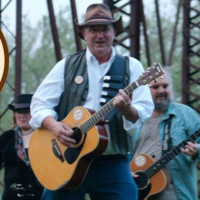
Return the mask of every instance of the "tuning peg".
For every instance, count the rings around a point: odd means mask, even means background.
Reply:
[[[147,84],[148,87],[151,87],[151,84]]]
[[[161,79],[163,79],[163,76],[160,76]]]

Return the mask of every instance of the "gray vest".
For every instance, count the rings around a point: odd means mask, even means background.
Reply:
[[[58,121],[63,120],[74,107],[83,105],[86,99],[88,92],[88,81],[87,66],[86,61],[85,50],[82,50],[66,58],[64,77],[65,82],[64,85],[64,90],[61,96],[60,101],[58,105],[55,109],[58,114]],[[121,114],[117,111],[110,121],[109,124],[111,134],[110,136],[112,145],[115,151],[121,154],[124,154],[128,152],[132,151],[132,141],[133,137],[129,136],[126,132],[123,127],[123,122]],[[127,58],[124,66],[120,67],[126,67],[125,83],[128,85],[130,72],[129,71],[129,63]],[[82,84],[79,85],[75,83],[75,79],[78,75],[82,76],[84,80]]]

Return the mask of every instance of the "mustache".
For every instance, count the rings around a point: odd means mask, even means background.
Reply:
[[[166,97],[168,95],[164,94],[160,94],[155,97],[157,98],[162,97]]]
[[[101,43],[105,42],[105,40],[97,40],[94,42]]]

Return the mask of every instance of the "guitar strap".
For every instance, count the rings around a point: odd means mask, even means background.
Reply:
[[[162,155],[163,155],[170,150],[172,146],[172,142],[170,134],[170,130],[171,126],[172,116],[170,116],[170,118],[166,120],[164,132],[164,139],[162,147]]]

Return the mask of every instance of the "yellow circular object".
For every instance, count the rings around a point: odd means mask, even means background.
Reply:
[[[9,56],[7,44],[4,36],[1,30],[0,31],[0,91],[1,91],[3,87],[7,77],[8,72],[9,60]]]

